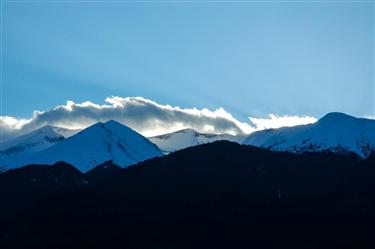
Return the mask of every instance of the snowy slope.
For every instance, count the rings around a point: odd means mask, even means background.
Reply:
[[[149,138],[152,142],[158,146],[164,153],[168,153],[189,147],[201,144],[208,143],[220,140],[226,140],[241,143],[245,137],[240,135],[238,136],[234,136],[227,134],[208,134],[200,133],[192,129],[185,129],[178,131],[174,132]]]
[[[341,113],[329,113],[314,124],[305,125],[260,131],[250,134],[243,143],[244,144],[267,148],[280,151],[288,151],[298,153],[309,151],[330,151],[340,153],[353,152],[364,158],[368,156],[372,151],[375,151],[375,120],[357,118]]]
[[[83,130],[77,134],[45,150],[39,152],[21,161],[8,165],[8,167],[18,167],[24,165],[33,163],[38,164],[52,164],[59,161],[64,161],[77,167],[80,171],[85,172],[104,162],[111,160],[116,164],[123,167],[154,157],[163,155],[157,147],[144,137],[127,127],[115,121],[109,121],[105,123],[98,123]]]
[[[23,158],[30,155],[48,148],[79,132],[79,130],[71,130],[63,128],[48,125],[43,127],[24,135],[15,138],[2,143],[0,143],[0,160],[3,165],[5,162],[18,160],[18,158]]]

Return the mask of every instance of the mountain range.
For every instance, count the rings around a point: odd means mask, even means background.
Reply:
[[[187,129],[151,138],[147,138],[116,121],[100,122],[80,131],[73,131],[51,126],[43,127],[30,133],[1,144],[1,162],[4,172],[0,172],[0,248],[109,248],[156,248],[261,248],[265,249],[280,248],[354,248],[369,249],[375,247],[373,232],[375,228],[375,157],[374,120],[356,118],[340,113],[329,113],[314,124],[259,131],[248,135],[206,134]]]
[[[104,123],[99,122],[81,131],[76,134],[65,139],[59,134],[57,137],[58,142],[48,144],[44,143],[47,148],[43,150],[39,150],[34,153],[26,153],[20,156],[8,158],[2,162],[5,169],[14,168],[30,164],[53,164],[57,162],[62,161],[72,164],[81,171],[85,172],[107,161],[111,161],[123,167],[154,157],[163,155],[160,151],[157,146],[152,143],[147,139],[138,133],[127,127],[115,121],[109,121]],[[22,143],[26,149],[31,147],[28,139]],[[36,132],[43,133],[51,127],[44,127]],[[41,135],[41,141],[45,141],[46,137]],[[10,159],[15,158],[15,160]]]
[[[30,165],[0,173],[0,194],[2,201],[0,208],[0,248],[128,248],[132,249],[149,248],[261,248],[265,249],[280,248],[298,249],[303,248],[354,248],[369,249],[375,247],[373,232],[375,228],[375,167],[374,154],[363,161],[353,154],[345,155],[327,152],[298,154],[274,151],[225,141],[215,142],[191,147],[160,157],[153,158],[123,169],[110,162],[83,173],[70,164],[59,162],[52,166],[40,165]]]
[[[115,121],[95,124],[83,130],[71,130],[47,125],[30,133],[0,144],[0,169],[6,170],[32,164],[53,164],[59,161],[64,161],[73,165],[82,172],[86,172],[107,161],[112,161],[123,168],[154,157],[160,156],[189,147],[221,140],[225,140],[247,145],[251,145],[277,151],[285,151],[294,153],[317,152],[322,152],[326,151],[343,154],[353,153],[362,158],[368,157],[375,149],[375,120],[357,118],[341,113],[330,113],[312,124],[257,131],[249,135],[209,134],[201,133],[191,129],[186,129],[158,136],[151,137],[147,139],[135,131]]]

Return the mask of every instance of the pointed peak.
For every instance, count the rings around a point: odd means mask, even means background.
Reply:
[[[114,120],[110,120],[106,122],[102,125],[105,127],[109,129],[124,130],[126,130],[134,132],[138,134],[139,134],[139,133],[126,125],[125,125],[118,121]]]
[[[119,125],[126,126],[121,123],[115,120],[110,120],[106,122],[103,124],[108,125]]]
[[[136,131],[125,125],[117,121],[111,120],[104,122],[98,122],[85,129],[84,129],[80,132],[84,134],[91,133],[99,133],[108,134],[108,133],[112,134],[116,134],[119,136],[125,136],[123,135],[128,134],[126,135],[135,134],[142,137],[144,137]]]
[[[93,124],[92,125],[87,127],[88,128],[83,129],[83,132],[85,130],[89,130],[89,129],[98,127],[99,129],[100,127],[103,128],[104,127],[104,123],[102,122],[98,122]]]

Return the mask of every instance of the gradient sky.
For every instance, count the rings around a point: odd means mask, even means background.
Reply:
[[[29,118],[34,110],[45,110],[64,103],[69,99],[76,102],[89,101],[102,104],[107,96],[141,96],[161,103],[181,106],[214,109],[221,107],[244,121],[249,116],[265,116],[272,113],[282,115],[307,115],[319,117],[330,111],[345,112],[356,116],[375,115],[374,32],[374,3],[368,2],[279,2],[179,2],[111,2],[56,2],[8,1],[2,3],[3,79],[3,115]]]

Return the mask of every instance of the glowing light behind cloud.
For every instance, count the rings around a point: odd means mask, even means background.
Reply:
[[[19,119],[7,116],[0,117],[0,127],[2,131],[2,135],[0,141],[4,141],[13,137],[27,133],[46,125],[52,125],[72,129],[83,129],[97,122],[105,122],[109,120],[116,120],[146,136],[152,136],[175,131],[186,128],[191,128],[203,133],[211,133],[248,134],[254,131],[269,128],[276,128],[284,126],[291,126],[316,122],[315,118],[306,116],[302,117],[296,116],[279,116],[272,114],[265,118],[261,118],[249,117],[250,122],[243,122],[235,118],[228,112],[221,107],[215,110],[191,108],[182,108],[177,106],[163,105],[151,100],[140,97],[124,97],[113,96],[105,99],[105,104],[100,105],[89,101],[78,103],[69,100],[65,105],[60,105],[46,111],[35,111],[30,119]]]

